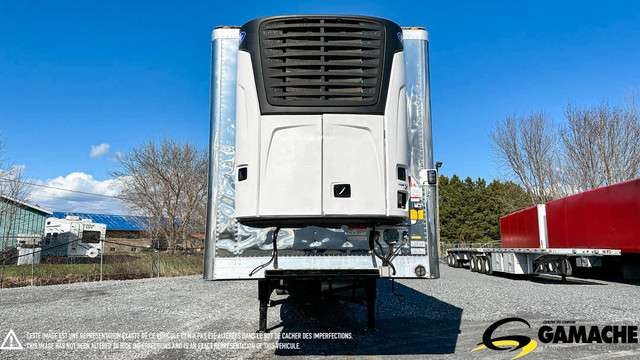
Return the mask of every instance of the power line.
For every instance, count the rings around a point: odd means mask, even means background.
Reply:
[[[70,192],[83,194],[88,195],[104,197],[109,198],[113,198],[121,200],[126,200],[125,198],[117,196],[107,195],[88,192],[84,191],[67,189],[45,185],[28,182],[10,179],[0,179],[0,181],[6,181],[24,184],[27,185],[40,187]]]

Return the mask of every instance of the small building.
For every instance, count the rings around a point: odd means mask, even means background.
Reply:
[[[23,201],[6,196],[0,194],[0,250],[10,247],[15,247],[19,245],[32,245],[39,244],[44,235],[46,217],[52,215],[52,212],[41,208],[37,205],[33,205]]]

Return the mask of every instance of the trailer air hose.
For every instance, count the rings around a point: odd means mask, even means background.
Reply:
[[[396,275],[396,270],[394,265],[393,265],[392,261],[397,255],[400,251],[402,247],[406,244],[407,240],[407,236],[403,236],[403,240],[398,247],[394,250],[392,245],[388,244],[387,252],[384,256],[380,255],[384,253],[384,251],[378,237],[375,238],[375,241],[380,251],[380,254],[377,253],[374,248],[373,253],[381,259],[383,263],[382,265],[391,267],[392,271],[392,275]]]
[[[250,272],[249,277],[253,276],[256,272],[266,267],[272,263],[273,261],[274,265],[274,269],[278,269],[278,261],[277,254],[278,256],[277,245],[277,237],[279,232],[281,228],[279,225],[275,230],[272,238],[273,248],[272,255],[269,261],[255,268]]]

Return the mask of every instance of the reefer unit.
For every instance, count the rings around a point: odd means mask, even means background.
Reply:
[[[331,227],[345,225],[398,224],[408,217],[408,174],[409,158],[405,69],[401,27],[387,20],[360,16],[283,16],[259,18],[241,26],[237,68],[235,217],[240,223],[257,227],[317,225]]]

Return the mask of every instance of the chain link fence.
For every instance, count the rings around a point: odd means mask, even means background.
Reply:
[[[63,251],[52,251],[60,248],[69,249],[69,253],[77,253],[76,247],[86,246],[79,238],[65,243],[48,246],[35,243],[8,247],[0,252],[0,288],[48,285],[89,281],[134,279],[202,274],[204,255],[204,246],[176,247],[166,247],[167,241],[153,239],[121,240],[103,240],[98,246],[104,247],[101,250],[86,248],[85,255],[65,255]]]

